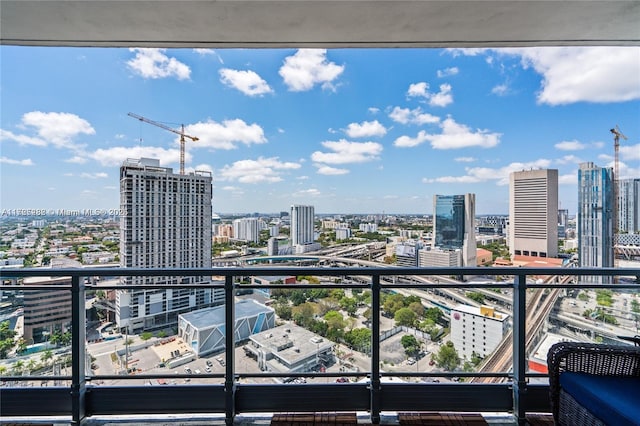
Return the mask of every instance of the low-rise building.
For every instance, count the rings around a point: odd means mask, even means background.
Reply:
[[[300,373],[313,371],[319,369],[321,370],[335,361],[334,354],[335,343],[301,327],[291,324],[287,324],[250,336],[248,344],[244,346],[246,354],[256,359],[261,370],[277,373]]]
[[[451,310],[451,321],[450,326],[451,340],[460,356],[469,360],[471,359],[474,352],[479,356],[484,357],[494,351],[502,340],[509,327],[508,314],[496,312],[494,308],[485,306],[478,307],[465,305],[459,305]]]
[[[220,351],[225,348],[225,306],[216,306],[178,315],[178,334],[191,348],[196,355],[201,356]],[[275,310],[250,299],[246,299],[235,303],[235,338],[238,343],[245,340],[254,333],[258,333],[273,328],[275,324]]]

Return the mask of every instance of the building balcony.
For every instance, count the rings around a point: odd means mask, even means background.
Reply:
[[[185,419],[207,419],[227,424],[240,423],[279,413],[357,413],[369,423],[386,423],[399,413],[442,412],[461,412],[491,413],[512,424],[525,424],[527,415],[550,412],[546,374],[533,366],[534,358],[545,359],[547,353],[533,354],[549,330],[577,339],[625,343],[616,334],[634,335],[638,328],[629,319],[635,310],[619,312],[612,306],[611,314],[625,319],[616,327],[563,310],[578,303],[587,306],[580,294],[588,290],[611,290],[622,299],[637,299],[637,285],[630,280],[612,284],[580,284],[581,277],[636,277],[638,269],[530,268],[410,268],[376,267],[296,268],[272,266],[261,267],[205,269],[41,269],[1,270],[3,279],[42,276],[72,276],[72,285],[32,289],[72,293],[71,344],[53,349],[56,359],[66,358],[63,367],[39,369],[25,376],[30,354],[11,355],[3,361],[1,412],[6,419],[59,419],[73,423],[109,423],[109,419],[126,417],[134,423],[166,416]],[[143,353],[125,346],[143,341],[130,342],[129,330],[121,330],[123,335],[112,341],[95,342],[90,329],[85,327],[88,295],[98,290],[153,290],[155,286],[121,286],[103,278],[116,276],[222,276],[225,283],[197,286],[225,290],[224,325],[225,344],[219,353],[196,359],[194,365],[214,360],[214,366],[196,374],[180,367],[165,368],[164,361],[143,367]],[[371,338],[364,348],[347,348],[344,337],[335,339],[335,363],[327,368],[320,363],[316,371],[292,372],[260,371],[242,349],[246,341],[239,341],[234,329],[236,292],[240,289],[270,289],[307,290],[311,288],[355,290],[354,294],[370,291],[370,299],[365,304],[371,318],[362,323],[371,330]],[[396,345],[396,363],[388,360],[390,348],[385,341],[389,322],[381,300],[390,294],[419,295],[423,305],[444,307],[464,301],[469,292],[484,294],[487,302],[508,315],[510,324],[501,344],[476,367],[437,368],[428,355],[435,355],[438,345],[425,336],[419,356],[410,362],[401,345]],[[240,284],[235,277],[311,276],[320,278],[320,284],[281,284],[259,285]],[[116,357],[111,360],[120,369],[115,373],[95,365],[104,354]],[[458,283],[447,277],[500,276],[501,281],[491,280]],[[19,285],[1,285],[5,294],[25,289]],[[169,285],[162,288],[188,289],[196,286]],[[86,277],[102,277],[95,286],[89,283]],[[192,350],[195,342],[182,342],[183,349]],[[415,330],[402,333],[423,336]],[[22,365],[22,372],[15,368],[19,361]],[[162,347],[162,337],[154,343]]]

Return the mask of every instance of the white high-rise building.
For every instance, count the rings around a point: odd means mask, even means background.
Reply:
[[[260,232],[267,227],[263,220],[256,218],[243,218],[239,219],[236,219],[233,221],[234,239],[258,243],[260,239]]]
[[[470,360],[474,352],[480,356],[484,357],[494,351],[496,347],[500,344],[509,326],[508,315],[496,312],[493,308],[485,306],[477,307],[465,305],[459,305],[451,310],[450,334],[452,343],[460,356]]]
[[[509,228],[508,242],[511,256],[557,257],[558,251],[558,169],[544,169],[516,172],[510,173],[510,206]]]
[[[312,244],[314,241],[314,223],[315,215],[313,206],[303,205],[291,205],[291,214],[290,237],[292,246]]]
[[[120,169],[120,195],[121,199],[120,234],[120,266],[126,268],[211,268],[211,250],[212,178],[209,172],[199,172],[182,175],[173,173],[171,168],[160,167],[159,160],[142,158],[126,160]],[[211,284],[211,276],[145,276],[145,277],[123,277],[123,284],[159,285],[159,289],[119,290],[116,296],[116,320],[118,328],[131,332],[177,325],[178,315],[192,310],[223,303],[225,293],[220,289],[163,289],[163,284]]]

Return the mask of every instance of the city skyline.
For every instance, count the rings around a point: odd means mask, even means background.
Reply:
[[[186,170],[203,169],[213,173],[213,211],[221,214],[286,211],[291,204],[314,205],[316,213],[433,214],[432,195],[476,193],[476,214],[509,214],[509,172],[532,169],[559,169],[559,207],[576,216],[578,163],[592,161],[603,167],[613,167],[613,138],[609,130],[617,125],[629,139],[620,141],[620,178],[640,177],[640,48],[612,47],[493,49],[268,49],[255,50],[34,48],[1,46],[1,146],[1,209],[118,209],[118,169],[126,158],[157,157],[163,166],[179,170],[178,136],[127,116],[131,111],[177,129],[184,123],[186,132],[199,138],[198,142],[187,141]]]

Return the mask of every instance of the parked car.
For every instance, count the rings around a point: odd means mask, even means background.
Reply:
[[[208,367],[212,367],[213,363],[209,360],[206,360],[206,364]]]

